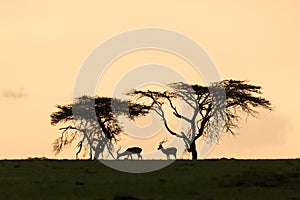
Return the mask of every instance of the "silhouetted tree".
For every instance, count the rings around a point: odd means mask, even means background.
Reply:
[[[187,147],[187,149],[192,155],[192,159],[197,159],[196,141],[202,136],[211,138],[213,140],[219,140],[219,133],[223,131],[234,134],[243,113],[249,116],[257,116],[258,111],[257,108],[272,110],[271,103],[269,100],[261,97],[261,86],[250,85],[247,81],[233,80],[224,80],[219,82],[213,83],[209,86],[193,85],[182,83],[181,82],[169,84],[169,86],[174,91],[168,91],[162,92],[147,90],[148,91],[138,90],[133,90],[127,94],[132,96],[134,101],[137,102],[141,101],[145,105],[149,106],[153,110],[161,117],[168,132],[173,135],[183,139]],[[169,126],[163,106],[164,105],[169,106],[172,110],[174,116],[184,121],[189,125],[189,129],[185,132],[176,133]],[[182,100],[192,111],[192,116],[186,116],[178,111],[175,101],[179,99]]]
[[[102,154],[106,148],[112,156],[113,146],[113,142],[117,142],[118,138],[117,139],[118,134],[122,131],[121,127],[118,123],[117,118],[120,115],[124,115],[132,119],[138,116],[147,114],[149,110],[148,106],[136,104],[123,100],[113,98],[96,96],[96,97],[83,96],[76,99],[72,104],[60,105],[55,106],[59,109],[51,114],[51,125],[56,125],[60,123],[68,125],[59,129],[62,130],[61,136],[54,141],[53,150],[57,155],[64,147],[71,145],[73,141],[81,137],[80,142],[76,145],[79,149],[75,156],[77,158],[83,147],[86,153],[88,150],[88,146],[95,148],[95,158],[98,158]],[[92,151],[90,147],[90,158],[92,158]],[[74,110],[76,113],[73,115]]]

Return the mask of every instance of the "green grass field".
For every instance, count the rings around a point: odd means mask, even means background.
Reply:
[[[211,200],[216,199],[228,199],[232,200],[243,199],[253,199],[257,200],[262,199],[300,199],[300,160],[235,160],[231,159],[191,161],[177,161],[165,168],[158,171],[142,174],[131,174],[117,171],[106,166],[97,161],[77,160],[42,160],[34,159],[32,160],[4,160],[0,161],[0,199],[103,199],[195,199]]]

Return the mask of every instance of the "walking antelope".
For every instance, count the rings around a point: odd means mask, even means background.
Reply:
[[[159,146],[157,150],[161,150],[165,155],[166,153],[167,159],[170,159],[170,155],[173,155],[176,160],[176,156],[177,150],[175,147],[165,148],[161,145],[166,142],[168,141],[166,139],[162,141],[159,143]]]
[[[127,148],[127,150],[121,153],[119,153],[120,149],[120,148],[118,149],[117,154],[117,159],[118,159],[123,156],[127,156],[127,160],[130,157],[132,160],[132,155],[135,154],[138,156],[138,159],[142,159],[142,157],[140,153],[142,152],[142,148],[138,147],[129,147],[131,148]]]

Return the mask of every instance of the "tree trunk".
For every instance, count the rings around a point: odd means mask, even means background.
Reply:
[[[197,155],[196,142],[194,139],[190,145],[189,153],[190,151],[192,154],[192,160],[197,160]]]
[[[205,126],[208,121],[210,118],[211,117],[207,117],[209,112],[209,110],[206,115],[203,119],[201,123],[201,126],[198,133],[194,138],[191,144],[190,145],[189,153],[190,151],[192,154],[192,160],[197,160],[197,155],[196,140],[202,136],[204,131]]]

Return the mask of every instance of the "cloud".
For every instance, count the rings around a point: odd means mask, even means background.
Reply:
[[[7,90],[3,90],[2,95],[4,98],[17,99],[23,98],[29,95],[23,91],[25,90],[21,89],[17,90],[9,90],[5,89]]]

